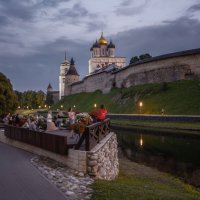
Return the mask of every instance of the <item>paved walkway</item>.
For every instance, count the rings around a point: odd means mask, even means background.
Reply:
[[[3,200],[61,200],[67,200],[64,196],[58,189],[39,173],[39,171],[30,163],[30,159],[35,156],[30,153],[24,151],[7,145],[0,142],[0,199]]]

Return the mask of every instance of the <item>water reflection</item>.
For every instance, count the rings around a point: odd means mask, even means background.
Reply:
[[[200,186],[200,161],[199,157],[200,149],[200,138],[191,138],[171,136],[161,135],[155,135],[144,133],[140,131],[128,132],[115,130],[118,136],[118,142],[124,155],[131,160],[136,161],[134,162],[142,163],[148,166],[154,167],[162,171],[168,172],[176,175],[180,177],[184,180],[196,186]]]

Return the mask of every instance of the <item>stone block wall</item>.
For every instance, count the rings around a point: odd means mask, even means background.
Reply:
[[[105,137],[102,141],[89,152],[87,152],[87,172],[90,176],[95,177],[100,179],[111,180],[115,179],[117,176],[119,172],[118,152],[117,138],[115,133],[110,133],[109,135]]]

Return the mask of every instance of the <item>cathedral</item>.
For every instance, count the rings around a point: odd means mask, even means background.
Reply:
[[[96,41],[92,46],[90,50],[91,54],[91,58],[89,60],[89,74],[90,74],[102,68],[106,68],[109,65],[113,64],[119,68],[125,67],[126,63],[125,57],[116,57],[115,54],[115,46],[111,39],[111,41],[109,43],[104,37],[102,32],[101,36],[98,41],[96,39]]]

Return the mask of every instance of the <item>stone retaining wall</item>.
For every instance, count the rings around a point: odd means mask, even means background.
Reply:
[[[111,133],[106,137],[97,145],[89,152],[87,154],[87,172],[89,175],[100,179],[111,180],[115,179],[119,172],[118,153],[118,147],[116,134],[112,133]]]

